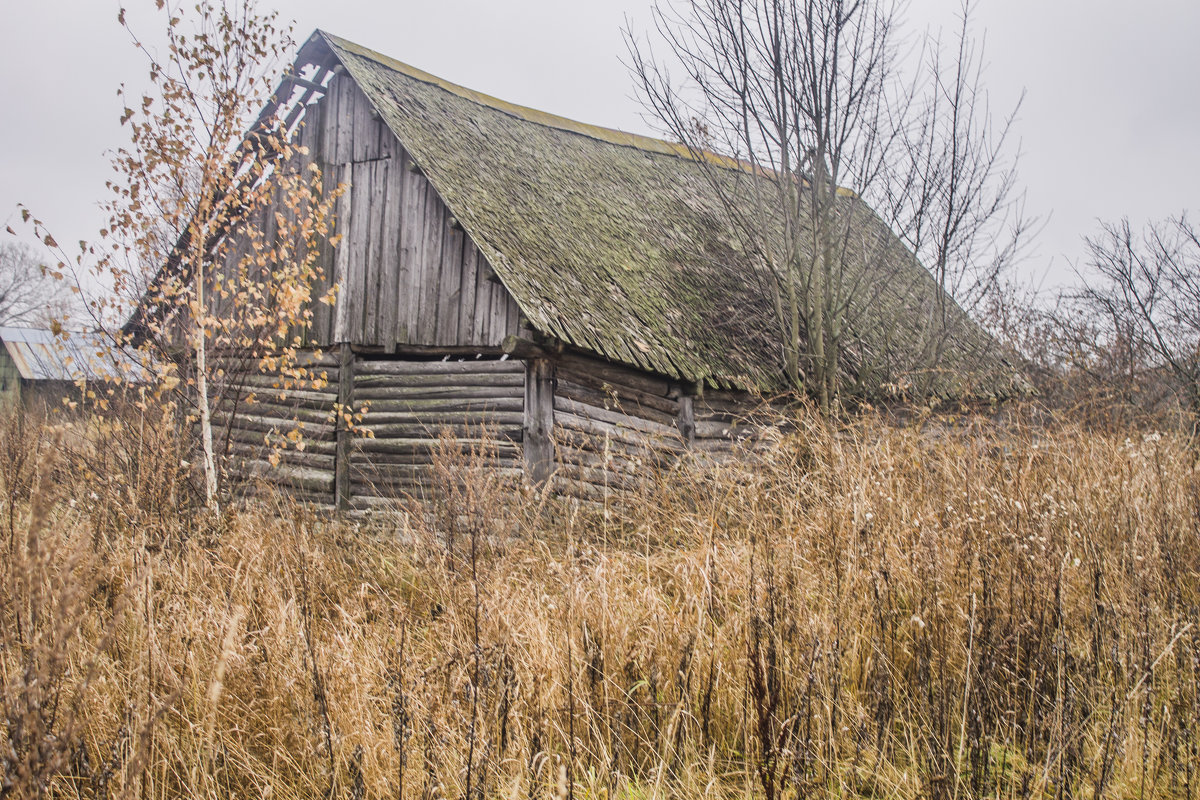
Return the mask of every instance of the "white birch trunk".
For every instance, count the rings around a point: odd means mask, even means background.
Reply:
[[[215,511],[220,510],[216,498],[218,488],[212,432],[211,414],[208,395],[205,327],[203,323],[205,317],[203,280],[201,276],[197,281],[197,306],[198,312],[196,320],[197,329],[195,346],[196,356],[198,406],[200,419],[202,454],[205,482],[205,496],[206,506]]]

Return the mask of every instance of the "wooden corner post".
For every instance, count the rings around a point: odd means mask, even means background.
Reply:
[[[689,449],[695,445],[695,422],[694,397],[690,394],[681,394],[678,400],[679,408],[677,422],[681,437]]]
[[[542,483],[550,477],[554,468],[554,451],[552,437],[554,418],[554,362],[546,358],[533,358],[526,361],[523,440],[526,475],[533,483]]]
[[[346,416],[351,410],[353,402],[353,390],[355,357],[350,344],[344,341],[340,346],[338,380],[338,412],[336,422],[336,440],[334,474],[334,503],[337,510],[349,510],[351,495],[350,464],[352,437]]]

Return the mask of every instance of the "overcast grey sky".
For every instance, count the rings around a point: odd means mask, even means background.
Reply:
[[[1190,0],[980,0],[976,22],[986,30],[987,83],[995,110],[1008,109],[1026,91],[1017,126],[1023,152],[1020,172],[1031,212],[1049,219],[1023,269],[1025,275],[1049,285],[1073,281],[1070,265],[1083,255],[1082,235],[1095,231],[1097,220],[1129,216],[1138,223],[1199,206],[1200,58],[1200,4]],[[592,123],[647,133],[624,66],[621,30],[627,15],[636,31],[650,25],[649,0],[439,0],[435,2],[385,2],[381,0],[259,0],[294,21],[298,42],[318,26],[455,82],[515,102]],[[96,207],[109,171],[105,152],[123,143],[116,89],[122,80],[135,87],[144,84],[145,66],[116,22],[116,0],[0,0],[0,107],[6,111],[0,129],[0,226],[17,223],[16,203],[23,202],[51,225],[61,243],[93,237],[102,220]],[[912,0],[906,16],[912,29],[954,25],[958,0]],[[151,39],[159,20],[145,10],[131,15]],[[152,0],[127,0],[132,8],[152,9]]]

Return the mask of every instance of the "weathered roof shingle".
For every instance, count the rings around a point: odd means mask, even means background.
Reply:
[[[769,391],[782,388],[781,347],[765,277],[741,248],[714,189],[711,176],[725,174],[731,192],[744,191],[746,173],[731,161],[719,170],[706,169],[682,145],[587,125],[500,101],[447,82],[335,36],[317,32],[427,176],[537,331],[610,359],[685,380]],[[854,247],[887,247],[890,263],[902,265],[870,297],[877,309],[864,308],[863,350],[845,368],[862,370],[862,360],[896,352],[894,341],[917,341],[940,288],[875,214],[859,201]],[[938,392],[1003,394],[1012,377],[991,338],[951,302],[960,330],[948,347]],[[879,373],[891,381],[899,363]],[[882,314],[901,305],[902,314]]]

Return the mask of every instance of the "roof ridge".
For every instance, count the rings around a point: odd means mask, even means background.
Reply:
[[[685,144],[583,122],[552,113],[510,102],[452,82],[386,55],[318,28],[314,35],[321,35],[331,47],[374,62],[408,77],[434,86],[474,103],[528,122],[580,135],[619,146],[695,161],[703,160],[732,169],[746,169],[749,165],[732,157],[704,150],[699,151]]]

